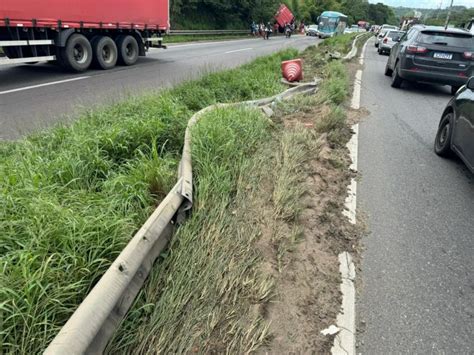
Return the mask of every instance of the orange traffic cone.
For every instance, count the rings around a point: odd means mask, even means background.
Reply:
[[[300,81],[303,80],[303,69],[302,67],[303,63],[302,59],[295,59],[293,60],[285,61],[281,63],[282,74],[285,79],[290,82]]]

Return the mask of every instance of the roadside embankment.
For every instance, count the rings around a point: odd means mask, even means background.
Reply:
[[[343,215],[346,188],[352,176],[346,144],[351,135],[346,109],[350,86],[346,64],[329,58],[327,51],[346,51],[353,37],[342,36],[298,54],[304,58],[307,77],[317,76],[323,80],[316,95],[298,97],[274,105],[272,121],[254,109],[237,107],[219,108],[205,114],[193,129],[192,152],[195,180],[194,206],[190,218],[179,226],[167,251],[161,255],[144,287],[107,349],[108,353],[152,352],[165,353],[203,352],[327,352],[333,341],[319,332],[335,322],[340,307],[338,253],[356,249],[359,232]],[[137,97],[116,105],[85,113],[76,123],[33,136],[21,141],[0,143],[0,202],[1,206],[0,241],[2,276],[0,280],[0,304],[3,320],[1,333],[4,352],[35,353],[44,349],[129,240],[176,181],[176,172],[188,119],[197,111],[219,102],[236,102],[270,96],[285,90],[280,81],[280,61],[298,57],[297,51],[288,50],[253,62],[238,69],[209,75],[169,90]]]

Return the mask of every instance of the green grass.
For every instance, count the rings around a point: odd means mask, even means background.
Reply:
[[[247,100],[272,95],[284,89],[280,82],[280,61],[296,57],[296,51],[289,50],[256,61],[239,69],[207,75],[200,80],[182,84],[173,89],[129,99],[122,103],[85,113],[73,124],[35,135],[18,142],[0,143],[0,216],[0,304],[2,353],[36,353],[42,351],[174,183],[186,124],[193,113],[211,104]],[[109,349],[110,354],[132,350],[243,352],[255,350],[267,339],[267,326],[256,308],[271,296],[272,279],[258,271],[259,257],[254,246],[260,235],[258,215],[248,214],[250,201],[263,198],[259,188],[270,175],[276,184],[269,194],[273,198],[275,219],[292,222],[301,209],[295,196],[305,191],[298,184],[298,176],[304,163],[307,135],[281,136],[255,111],[230,109],[211,112],[195,129],[193,143],[196,192],[194,213],[189,221],[180,228]],[[318,96],[320,104],[337,106],[348,93],[347,74],[337,63],[322,67],[322,76],[333,83],[324,83]],[[335,130],[334,141],[342,144],[345,113],[320,117],[323,122],[316,125],[318,132]],[[288,238],[276,241],[279,255],[289,251],[302,233],[295,227]]]
[[[346,34],[333,37],[327,39],[320,45],[322,50],[326,49],[339,52],[345,54],[350,51],[352,47],[352,43],[354,39],[358,34],[356,33],[352,33],[350,34]]]
[[[258,182],[254,185],[255,172],[265,164],[259,152],[271,135],[270,124],[259,111],[236,109],[219,109],[205,115],[193,131],[193,155],[196,190],[196,201],[191,219],[178,230],[173,239],[166,257],[155,269],[136,305],[110,347],[107,353],[152,353],[158,351],[162,353],[217,352],[240,353],[244,350],[255,350],[265,337],[266,328],[259,314],[248,314],[248,308],[270,296],[271,282],[258,272],[258,253],[254,246],[259,231],[241,206],[248,203],[252,195],[257,194]]]
[[[0,264],[3,272],[0,278],[0,300],[2,353],[36,353],[44,349],[93,286],[174,183],[186,124],[193,112],[213,103],[247,100],[275,94],[283,89],[278,81],[280,62],[295,56],[296,51],[288,50],[272,56],[259,59],[239,69],[208,75],[201,80],[185,83],[173,89],[130,99],[118,104],[85,113],[71,126],[58,127],[17,142],[0,142]]]

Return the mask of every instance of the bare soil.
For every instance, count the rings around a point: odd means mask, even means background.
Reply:
[[[284,223],[279,223],[264,227],[264,233],[259,242],[259,247],[265,257],[265,272],[271,272],[276,281],[274,297],[262,312],[266,320],[270,322],[270,341],[259,353],[329,353],[333,343],[333,337],[321,335],[321,331],[336,322],[336,317],[340,310],[341,301],[338,256],[339,252],[356,250],[359,233],[342,214],[348,186],[352,174],[348,168],[350,164],[347,150],[343,148],[333,148],[328,142],[327,137],[324,133],[319,138],[305,169],[305,183],[307,192],[304,197],[304,209],[294,224],[302,228],[302,239],[294,245],[293,250],[284,255],[283,269],[277,259],[276,251],[272,243],[275,233],[290,233],[292,226]],[[288,130],[299,123],[310,129],[315,120],[321,113],[321,108],[315,108],[312,112],[287,116],[283,120]],[[343,165],[334,166],[333,162],[336,157],[343,160]]]

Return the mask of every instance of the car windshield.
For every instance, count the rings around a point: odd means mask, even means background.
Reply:
[[[474,39],[472,35],[467,33],[466,34],[460,33],[453,33],[438,31],[425,31],[421,32],[418,38],[418,41],[425,44],[434,44],[450,46],[455,47],[460,47],[472,50],[474,50]]]
[[[318,27],[317,25],[312,25],[308,28],[315,29],[319,28]]]

